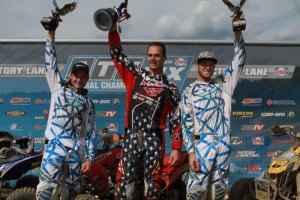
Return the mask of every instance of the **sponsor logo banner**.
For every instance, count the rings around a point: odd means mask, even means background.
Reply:
[[[87,89],[90,91],[125,91],[125,87],[110,57],[102,56],[75,56],[70,56],[66,65],[63,72],[63,77],[66,78],[70,71],[72,65],[77,62],[82,62],[87,64],[90,68],[90,78],[87,84]],[[184,81],[192,65],[193,60],[194,56],[168,56],[168,57],[164,64],[164,72],[167,77],[181,90],[183,86]],[[146,57],[128,57],[136,65],[138,65],[147,68]]]
[[[242,79],[292,79],[294,73],[295,67],[295,65],[245,65],[240,77]],[[225,69],[228,65],[216,65],[214,75],[215,76],[219,74],[222,74]],[[198,75],[195,67],[192,67],[190,73],[188,74],[188,78],[197,78]]]

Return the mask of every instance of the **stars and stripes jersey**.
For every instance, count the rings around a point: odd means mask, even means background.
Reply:
[[[184,143],[188,152],[194,152],[194,138],[203,134],[207,134],[217,136],[222,138],[229,136],[232,99],[232,96],[245,62],[245,47],[242,34],[239,39],[234,41],[234,53],[232,61],[225,69],[223,73],[209,83],[201,82],[197,80],[188,86],[183,93],[181,102],[183,131]]]
[[[67,84],[61,77],[57,63],[56,50],[55,51],[54,41],[52,41],[48,38],[46,43],[45,56],[45,74],[51,94],[51,100],[47,125],[45,133],[45,138],[51,141],[55,140],[55,142],[66,147],[68,147],[76,151],[79,150],[83,152],[86,159],[93,161],[95,152],[94,151],[96,132],[96,124],[94,106],[92,101],[87,94],[87,90],[83,89],[82,94]]]
[[[122,52],[121,40],[118,32],[109,32],[109,38],[110,52],[115,66],[124,83],[126,90],[126,107],[125,128],[130,129],[143,131],[158,130],[163,134],[166,127],[167,117],[169,120],[169,130],[172,140],[172,149],[181,149],[182,144],[183,142],[181,130],[181,124],[180,109],[179,105],[180,101],[180,94],[176,85],[169,81],[165,75],[157,75],[155,76],[150,72],[140,66],[136,65],[131,61]]]

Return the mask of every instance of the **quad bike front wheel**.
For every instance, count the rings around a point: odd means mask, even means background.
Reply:
[[[23,175],[25,176],[21,176],[16,182],[16,186],[14,187],[18,188],[27,187],[36,188],[39,182],[39,177],[35,175]]]
[[[235,183],[232,187],[229,193],[229,199],[227,200],[256,200],[256,199],[253,195],[255,188],[255,184],[253,179],[251,178],[243,178],[239,180],[235,182]]]
[[[186,186],[185,182],[181,180],[177,180],[174,184],[170,189],[166,195],[166,199],[169,200],[185,200],[186,198]]]
[[[36,200],[36,195],[35,197],[36,190],[35,188],[27,187],[21,187],[23,188],[18,188],[15,190],[10,194],[9,195],[6,199],[7,200]]]

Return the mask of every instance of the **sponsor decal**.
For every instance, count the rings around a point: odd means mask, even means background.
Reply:
[[[237,151],[236,156],[237,157],[259,157],[259,154],[254,151]]]
[[[255,145],[264,145],[264,137],[252,137],[252,144]]]
[[[110,104],[111,102],[111,100],[109,99],[94,99],[92,100],[94,104]]]
[[[153,97],[155,97],[159,95],[163,90],[163,88],[159,88],[153,87],[152,88],[148,87],[143,87],[144,91],[145,90],[148,95],[148,96]]]
[[[48,109],[44,109],[42,110],[43,116],[36,116],[33,118],[39,120],[42,119],[48,119],[49,114],[49,110]]]
[[[114,98],[113,100],[113,104],[120,104],[120,99],[118,98]]]
[[[262,124],[251,124],[249,125],[243,125],[241,126],[241,130],[246,131],[262,131],[264,127],[264,125]]]
[[[4,113],[7,115],[13,117],[20,117],[26,114],[26,112],[22,111],[12,110],[14,111],[8,111]]]
[[[108,129],[108,131],[118,131],[118,124],[116,123],[107,123],[106,126]]]
[[[295,143],[294,140],[290,139],[273,139],[270,141],[274,144],[294,144]]]
[[[188,64],[188,59],[183,57],[178,57],[180,58],[175,59],[175,66],[182,66],[186,67]]]
[[[140,86],[146,86],[144,87],[143,88],[150,97],[155,97],[161,93],[164,89],[162,88],[164,88],[163,83],[162,81],[148,81],[144,79],[141,83]]]
[[[43,109],[43,111],[42,111],[44,115],[48,115],[49,114],[49,110],[47,109]]]
[[[48,119],[44,116],[35,116],[34,119],[39,120],[41,120]]]
[[[17,105],[15,104],[24,105],[28,105],[30,103],[31,99],[31,98],[16,97],[13,97],[9,102],[12,104]]]
[[[35,102],[34,100],[35,104],[39,105],[42,104],[50,104],[50,99],[43,99],[37,98],[36,100],[35,98]]]
[[[270,106],[273,105],[283,105],[294,106],[296,105],[296,101],[294,100],[276,100],[268,99],[266,102],[266,104]]]
[[[245,142],[245,139],[242,137],[238,136],[235,136],[231,137],[231,145],[239,145]]]
[[[293,111],[289,111],[288,114],[289,119],[290,118],[294,118],[295,116],[295,112]]]
[[[274,75],[277,76],[283,77],[284,76],[288,76],[289,71],[288,67],[275,67],[274,71]]]
[[[249,172],[261,172],[262,170],[262,165],[260,164],[250,164],[246,166],[246,171]]]
[[[233,111],[232,114],[232,116],[249,117],[253,117],[254,113],[253,111]]]
[[[72,54],[69,58],[64,68],[63,75],[64,80],[69,73],[72,65],[76,62],[82,62],[87,64],[90,68],[90,78],[86,86],[89,91],[125,91],[125,87],[122,80],[112,62],[111,57],[105,56],[73,56]],[[184,56],[186,57],[178,56],[168,56],[167,60],[165,61],[163,70],[165,75],[175,84],[176,84],[179,90],[183,87],[184,81],[192,65],[194,57],[192,56]],[[146,57],[129,57],[129,61],[130,60],[136,65],[143,67],[147,69]]]
[[[11,125],[10,123],[9,129],[12,131],[22,131],[23,129],[24,128],[20,125],[16,123],[12,123]]]
[[[137,99],[146,103],[150,105],[154,105],[155,106],[159,103],[158,101],[154,99],[149,97],[142,94],[140,94],[137,92],[133,95],[133,99]]]
[[[261,112],[261,117],[285,117],[286,115],[286,113],[284,112],[263,112],[262,114]]]
[[[118,111],[97,111],[96,113],[96,117],[111,118],[115,117],[115,116],[117,112]]]
[[[241,103],[245,106],[261,106],[262,100],[262,98],[244,98]]]
[[[36,124],[34,127],[35,130],[38,131],[42,129],[45,129],[46,127],[46,125],[44,125]]]

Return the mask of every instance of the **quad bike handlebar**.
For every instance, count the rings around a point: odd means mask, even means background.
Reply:
[[[14,140],[13,141],[13,149],[19,154],[24,155],[22,156],[27,156],[32,154],[34,150],[34,142],[33,138],[29,137],[20,137],[22,138],[18,138]]]

